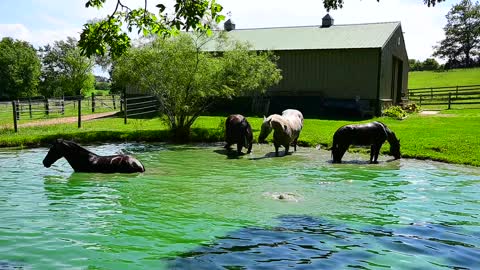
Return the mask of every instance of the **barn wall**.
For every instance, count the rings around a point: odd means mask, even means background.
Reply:
[[[408,71],[409,69],[408,58],[401,26],[399,26],[394,32],[383,48],[382,52],[381,71],[380,81],[379,98],[382,100],[386,100],[391,99],[393,104],[398,104],[402,97],[408,96]],[[394,77],[395,71],[394,61],[402,60],[401,90],[397,91],[392,91],[392,84],[396,86],[395,75]]]
[[[343,99],[376,99],[377,83],[378,53],[377,49],[339,49],[337,50],[312,50],[290,51],[277,51],[276,53],[280,58],[278,63],[279,67],[282,71],[283,78],[279,84],[268,90],[271,95],[282,95],[286,96],[291,95],[306,95],[321,96],[326,98]]]

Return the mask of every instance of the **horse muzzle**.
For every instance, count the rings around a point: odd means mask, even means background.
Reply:
[[[48,164],[44,159],[43,163],[44,167],[48,168],[51,167],[52,164]]]

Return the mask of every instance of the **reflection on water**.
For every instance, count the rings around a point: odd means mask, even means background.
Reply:
[[[380,226],[351,227],[345,223],[335,224],[323,219],[304,216],[281,216],[279,225],[271,228],[243,228],[218,239],[214,244],[197,248],[169,261],[169,269],[298,269],[335,269],[358,268],[362,269],[395,267],[402,269],[424,269],[442,267],[453,269],[472,269],[480,265],[480,260],[478,247],[479,235],[474,231],[464,230],[448,226],[435,224],[413,225],[387,228]]]
[[[86,147],[100,154],[129,153],[140,159],[147,169],[143,174],[97,174],[75,173],[63,158],[47,169],[40,163],[49,149],[0,150],[0,268],[67,269],[281,269],[289,266],[296,269],[393,268],[401,269],[474,268],[478,264],[480,239],[480,172],[478,168],[412,160],[388,161],[388,157],[382,157],[380,164],[367,164],[368,156],[349,153],[349,163],[331,164],[330,152],[306,148],[284,157],[271,157],[272,145],[254,145],[252,154],[232,157],[223,151],[223,144],[209,145],[170,146],[163,144],[107,144]]]

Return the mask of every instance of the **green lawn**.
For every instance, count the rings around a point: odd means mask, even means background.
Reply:
[[[480,109],[445,111],[437,115],[426,116],[413,114],[403,120],[396,120],[389,118],[380,118],[376,119],[384,122],[396,133],[401,142],[402,156],[409,158],[429,159],[447,162],[480,166],[480,137],[477,132],[480,128]],[[10,129],[0,129],[0,146],[32,146],[45,145],[56,138],[74,139],[78,142],[114,142],[137,141],[149,142],[168,141],[169,135],[167,128],[159,118],[130,120],[128,124],[124,126],[122,118],[108,118],[106,119],[84,122],[81,129],[76,128],[76,123],[45,127],[23,128],[16,134]],[[355,122],[317,119],[306,119],[299,141],[300,145],[310,147],[320,146],[324,152],[330,147],[333,134],[340,126]],[[198,119],[193,128],[192,137],[192,142],[212,142],[223,141],[223,127],[225,116],[203,116]],[[248,117],[249,121],[254,129],[254,139],[258,138],[262,118]],[[388,152],[388,142],[382,149],[383,154]],[[365,148],[358,151],[366,151]]]
[[[474,68],[470,69],[455,69],[447,71],[442,72],[426,71],[419,71],[409,72],[408,89],[415,88],[435,87],[450,86],[473,85],[480,85],[480,68]]]

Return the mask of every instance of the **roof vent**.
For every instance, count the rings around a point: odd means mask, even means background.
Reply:
[[[231,19],[228,19],[224,24],[224,28],[226,31],[230,31],[235,30],[235,25]]]
[[[322,26],[323,28],[327,28],[333,25],[334,23],[334,19],[327,13],[322,19]]]

